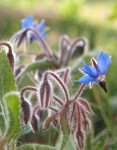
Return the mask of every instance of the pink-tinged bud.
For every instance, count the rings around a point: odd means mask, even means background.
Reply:
[[[76,143],[81,150],[83,150],[85,146],[85,138],[83,132],[80,130],[79,129],[76,133],[75,138]]]
[[[21,105],[23,113],[22,116],[25,123],[26,125],[30,119],[31,111],[30,105],[27,101],[23,100],[22,99]]]
[[[39,115],[38,117],[35,113],[32,117],[31,123],[32,127],[36,134],[37,132],[38,134],[39,121]]]
[[[86,113],[83,109],[82,107],[81,112],[83,117],[82,126],[84,131],[87,132],[89,131],[89,120],[87,118]]]
[[[60,44],[60,58],[59,62],[60,60],[59,64],[61,67],[61,65],[65,66],[67,60],[68,52],[69,49],[71,44],[69,37],[68,37],[65,35],[61,37]]]
[[[86,111],[88,113],[93,114],[93,112],[88,102],[84,99],[80,99],[79,101],[80,105],[81,103],[82,105]]]
[[[52,89],[51,85],[48,80],[44,78],[39,88],[39,96],[40,104],[42,108],[48,108],[50,105],[52,98]]]
[[[12,70],[14,71],[14,68],[15,60],[12,48],[10,47],[8,52],[7,55],[8,60]]]
[[[13,49],[11,44],[7,42],[0,42],[0,46],[6,46],[8,49],[7,56],[10,66],[12,70],[13,72],[14,70],[14,65],[15,61]]]
[[[71,45],[71,50],[70,48],[71,53],[71,57],[74,58],[76,58],[77,56],[77,58],[84,54],[86,50],[87,42],[88,41],[84,38],[79,38],[74,41],[73,42]]]
[[[90,131],[89,130],[89,126],[90,128],[89,123],[89,121],[88,120],[84,120],[82,124],[83,126],[83,130],[86,132]]]

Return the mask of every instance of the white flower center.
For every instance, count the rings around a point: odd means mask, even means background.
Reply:
[[[106,79],[105,75],[99,75],[97,80],[102,82],[105,81],[105,77]]]

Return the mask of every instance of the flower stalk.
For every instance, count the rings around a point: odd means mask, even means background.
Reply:
[[[58,75],[50,71],[49,71],[45,73],[46,78],[48,75],[51,75],[61,86],[64,92],[65,96],[65,100],[68,101],[69,101],[69,95],[66,87],[62,81],[58,76]]]

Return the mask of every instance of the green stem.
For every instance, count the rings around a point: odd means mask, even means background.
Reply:
[[[11,150],[15,150],[16,148],[15,143],[16,142],[12,140],[9,145],[10,149]]]

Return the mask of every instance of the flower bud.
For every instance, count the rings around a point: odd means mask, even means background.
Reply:
[[[52,97],[52,88],[48,80],[44,78],[39,88],[39,96],[40,104],[42,108],[48,108],[50,105]]]
[[[26,101],[24,99],[21,103],[22,110],[23,112],[22,116],[25,123],[26,124],[27,124],[30,118],[31,112],[30,104]]]
[[[84,146],[85,142],[85,138],[83,132],[80,130],[79,129],[76,133],[75,138],[76,143],[81,150],[83,150],[85,145]]]
[[[85,53],[87,44],[87,40],[84,38],[80,38],[76,39],[71,45],[71,47],[70,51],[72,51],[71,55],[72,59],[77,57],[77,58],[81,56]]]
[[[8,52],[6,49],[7,56],[10,66],[12,70],[13,71],[14,71],[14,67],[15,59],[13,49],[11,44],[7,42],[0,42],[0,46],[6,46],[8,48]]]
[[[93,114],[93,111],[90,106],[87,100],[86,100],[82,98],[79,100],[79,103],[84,107],[85,111],[89,114]]]
[[[32,127],[36,134],[38,132],[39,120],[39,118],[35,113],[32,117],[31,123]]]
[[[83,129],[86,133],[87,132],[89,131],[89,123],[90,123],[88,119],[87,118],[86,112],[82,109],[81,108],[81,112],[83,119],[82,123]]]
[[[89,131],[89,121],[88,120],[84,120],[82,124],[83,126],[84,131],[87,132]]]

